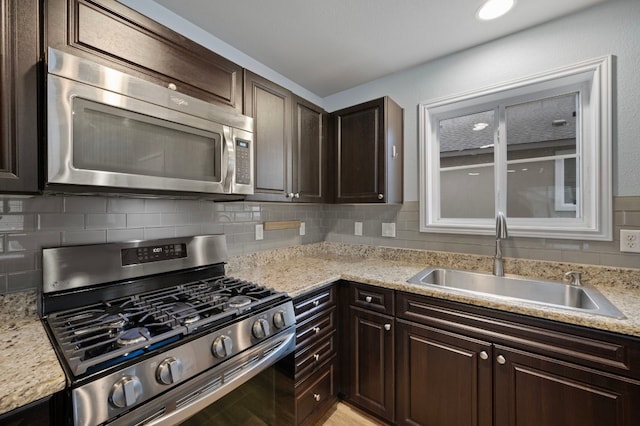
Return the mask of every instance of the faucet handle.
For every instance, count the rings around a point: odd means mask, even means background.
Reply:
[[[575,271],[569,271],[564,274],[565,279],[570,279],[570,284],[578,286],[582,285],[581,280],[581,272]]]

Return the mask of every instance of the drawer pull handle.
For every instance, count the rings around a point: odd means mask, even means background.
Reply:
[[[320,327],[314,327],[313,330],[315,334],[318,334],[320,331]]]
[[[313,302],[313,306],[316,307],[318,306],[320,302],[318,301],[320,300],[314,300]]]
[[[319,361],[320,355],[316,353],[316,354],[313,355],[314,361],[316,361],[317,363],[318,359]]]
[[[169,83],[167,87],[168,87],[168,89],[175,91],[177,90],[177,86],[173,83]]]
[[[504,356],[500,355],[498,355],[496,359],[498,363],[498,364],[503,365],[506,363],[506,360]]]
[[[367,296],[366,295],[365,300],[367,303],[371,303],[372,302],[372,298],[371,296]]]
[[[479,355],[482,360],[487,360],[488,358],[489,357],[487,352],[485,351],[481,351]]]
[[[391,324],[387,323],[385,325],[384,323],[384,328],[387,332],[388,331],[391,329]]]
[[[316,393],[314,393],[313,396],[314,400],[319,402],[321,398],[320,394]]]

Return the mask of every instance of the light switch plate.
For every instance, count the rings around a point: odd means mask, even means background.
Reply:
[[[304,236],[306,233],[306,229],[305,222],[300,222],[299,233],[300,236]]]
[[[362,236],[363,234],[363,223],[361,222],[355,222],[354,225],[354,235],[358,236]]]
[[[391,237],[395,238],[396,236],[396,224],[394,223],[384,223],[383,221],[382,226],[382,237]]]
[[[256,224],[255,229],[255,239],[258,240],[263,240],[264,238],[264,225],[262,224]]]

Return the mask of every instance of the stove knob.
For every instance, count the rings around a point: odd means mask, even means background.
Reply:
[[[218,337],[214,340],[211,348],[213,355],[217,358],[223,358],[231,354],[232,354],[232,350],[233,344],[232,338],[227,336],[222,335]]]
[[[285,318],[284,311],[278,311],[274,313],[273,319],[273,323],[276,329],[282,329],[286,324]]]
[[[269,323],[264,319],[259,319],[253,324],[252,328],[252,332],[254,337],[258,339],[262,339],[270,334],[270,330]]]
[[[112,405],[118,408],[122,408],[129,407],[135,404],[140,396],[142,395],[142,385],[139,379],[135,376],[125,376],[116,382],[112,387],[110,393],[109,400]]]
[[[162,361],[159,365],[156,371],[156,378],[159,383],[167,385],[175,383],[180,380],[182,376],[183,368],[182,362],[178,359],[171,357]]]

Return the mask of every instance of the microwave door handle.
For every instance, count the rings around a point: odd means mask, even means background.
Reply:
[[[235,173],[235,155],[234,142],[231,128],[225,125],[223,130],[222,163],[221,168],[223,189],[224,193],[232,193],[233,178]]]

